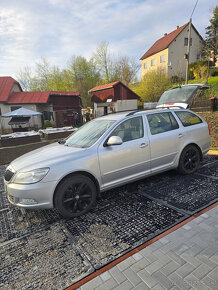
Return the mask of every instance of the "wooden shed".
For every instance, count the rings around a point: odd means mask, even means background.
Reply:
[[[43,125],[43,121],[48,120],[54,122],[55,126],[61,127],[68,126],[74,126],[81,122],[81,112],[82,104],[79,92],[75,92],[45,91],[39,91],[23,92],[23,91],[20,85],[16,80],[11,77],[0,77],[0,116],[7,113],[20,108],[23,107],[27,109],[42,113],[42,117],[40,116],[35,119],[36,120],[30,122],[30,127],[36,127],[41,128]],[[0,131],[7,130],[11,130],[11,127],[8,123],[3,126],[1,121],[0,123]]]
[[[120,81],[115,82],[99,86],[92,88],[89,92],[91,95],[91,99],[94,104],[94,116],[97,117],[108,114],[109,113],[117,112],[129,110],[133,110],[137,109],[137,100],[141,98],[124,84]]]

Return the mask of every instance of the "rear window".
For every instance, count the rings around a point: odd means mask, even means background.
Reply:
[[[171,103],[184,103],[188,104],[190,100],[195,93],[199,88],[199,86],[192,85],[190,86],[184,86],[175,88],[164,92],[159,100],[158,105],[166,104]]]
[[[185,127],[197,124],[202,123],[202,121],[199,117],[194,114],[190,112],[184,111],[177,111],[179,112],[175,112],[178,117],[182,123],[184,127]]]

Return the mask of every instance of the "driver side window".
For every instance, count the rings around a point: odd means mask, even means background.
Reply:
[[[118,136],[123,140],[121,141],[125,142],[141,138],[144,136],[143,128],[143,124],[142,117],[136,117],[125,121],[118,126],[111,134],[111,136]]]

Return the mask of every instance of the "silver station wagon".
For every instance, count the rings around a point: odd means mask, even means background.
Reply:
[[[189,174],[196,171],[203,156],[209,149],[210,143],[209,128],[206,122],[195,113],[185,109],[174,108],[144,111],[123,112],[104,116],[93,120],[84,125],[64,141],[43,147],[26,154],[16,159],[7,167],[4,179],[5,187],[8,199],[12,204],[23,208],[34,209],[51,208],[55,207],[64,217],[69,218],[79,216],[88,212],[94,204],[98,193],[139,179],[172,169],[177,169],[183,174]]]

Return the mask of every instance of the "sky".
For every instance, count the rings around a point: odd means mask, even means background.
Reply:
[[[19,72],[24,66],[29,65],[34,71],[34,64],[42,58],[46,58],[51,65],[56,65],[62,68],[66,67],[70,59],[74,55],[79,55],[89,59],[98,46],[102,42],[108,42],[112,55],[117,56],[128,56],[139,61],[140,57],[148,50],[157,39],[163,37],[164,33],[168,33],[176,29],[177,25],[181,26],[189,21],[190,16],[196,2],[196,0],[0,0],[0,76],[11,76],[16,78]],[[212,10],[217,4],[217,0],[199,0],[192,18],[192,22],[202,36],[205,37],[205,29],[209,24],[209,20],[212,16]]]

